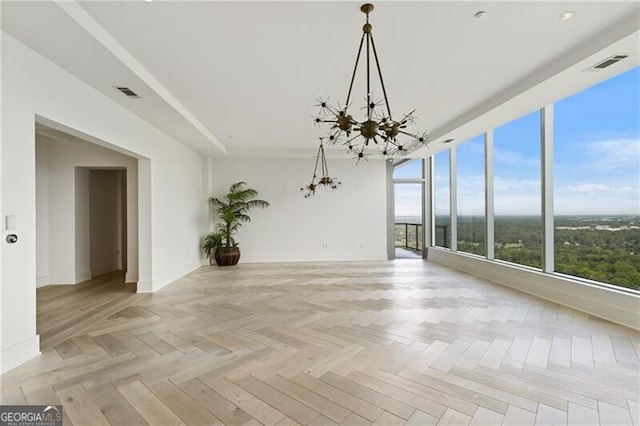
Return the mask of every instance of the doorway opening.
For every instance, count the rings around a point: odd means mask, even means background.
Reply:
[[[129,282],[138,282],[138,160],[89,141],[41,124],[36,124],[36,265],[37,287],[59,284],[77,284],[107,272],[120,270]]]
[[[92,278],[117,270],[127,271],[127,206],[126,169],[88,169],[89,187],[89,239],[90,243],[89,260],[91,274]]]
[[[414,259],[422,259],[424,250],[424,162],[421,158],[402,162],[395,166],[393,171],[394,193],[394,236],[395,258]]]
[[[98,315],[88,315],[81,321],[68,322],[67,312],[81,310],[86,312],[92,310],[92,303],[98,303],[103,294],[136,292],[139,278],[139,253],[138,230],[139,192],[138,165],[141,160],[114,150],[87,137],[46,125],[38,121],[36,125],[36,308],[37,318],[36,327],[41,340],[41,349],[52,347],[101,319]],[[73,292],[77,305],[46,304],[51,308],[42,309],[40,301]]]

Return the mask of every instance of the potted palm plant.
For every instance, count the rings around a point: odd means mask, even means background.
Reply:
[[[252,221],[248,213],[252,208],[266,208],[270,206],[267,201],[256,199],[258,192],[254,189],[247,187],[246,182],[236,182],[230,186],[229,191],[222,199],[211,197],[208,201],[210,206],[220,220],[216,225],[216,231],[206,236],[202,249],[211,261],[212,256],[219,266],[228,266],[237,264],[240,257],[240,250],[233,236],[243,224]]]

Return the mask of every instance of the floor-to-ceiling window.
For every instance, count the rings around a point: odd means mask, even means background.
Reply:
[[[494,220],[495,258],[523,265],[540,268],[542,260],[541,182],[540,177],[541,160],[540,149],[541,145],[540,112],[536,111],[495,129],[494,134]]]
[[[433,245],[450,249],[451,246],[450,183],[450,151],[446,150],[439,153],[434,156],[434,180],[433,184],[434,192],[433,198],[434,202],[434,218],[435,224],[434,228]]]
[[[422,159],[415,159],[403,163],[394,168],[393,176],[394,180],[395,239],[396,257],[420,257],[423,249],[423,184],[424,176]]]
[[[434,156],[433,208],[435,233],[431,244],[438,247],[453,247],[454,251],[466,252],[540,269],[544,261],[544,270],[628,288],[640,290],[640,67],[636,67],[590,88],[555,103],[552,108],[545,109],[545,128],[542,122],[542,111],[536,111],[494,129],[486,129],[487,146],[483,134],[457,145],[455,149],[441,152]],[[543,188],[541,178],[543,170],[554,170],[544,175],[551,182],[546,189],[553,198],[553,213],[545,214],[542,209]],[[543,254],[543,222],[553,225],[554,244],[547,244],[547,252]],[[441,227],[455,228],[452,244],[447,246]],[[547,169],[543,168],[542,143],[549,151],[553,146],[553,156],[547,156]],[[454,185],[448,176],[455,176],[455,196],[450,204],[448,197]],[[543,141],[542,128],[553,129],[553,135]],[[485,211],[485,188],[489,188],[486,199],[491,202]],[[451,165],[456,166],[451,175],[446,172]],[[486,244],[494,239],[494,244],[487,250]],[[485,212],[494,214],[485,219]]]
[[[554,187],[555,231],[555,270],[561,273],[640,290],[640,69],[637,67],[556,103],[554,109]]]
[[[485,183],[484,160],[484,137],[480,135],[457,146],[457,241],[458,251],[482,255],[486,255],[485,238]]]

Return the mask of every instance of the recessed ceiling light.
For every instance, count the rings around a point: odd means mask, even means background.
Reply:
[[[454,139],[450,138],[451,139],[444,140],[443,143],[450,143],[454,141]]]
[[[568,11],[562,14],[561,14],[559,18],[562,20],[567,20],[571,19],[574,15],[574,12],[572,11]]]
[[[149,3],[150,3],[154,0],[144,0],[144,2]]]
[[[487,14],[487,12],[485,11],[479,11],[473,16],[477,19],[483,19]]]

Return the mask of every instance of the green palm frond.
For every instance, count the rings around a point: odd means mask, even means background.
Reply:
[[[251,219],[247,212],[255,208],[266,208],[270,205],[266,200],[255,199],[258,194],[257,190],[247,187],[245,182],[236,182],[230,186],[229,191],[223,199],[212,197],[208,200],[211,208],[218,217],[219,221],[216,225],[216,234],[221,235],[221,245],[225,247],[232,247],[237,246],[237,242],[233,239],[233,235],[237,233],[242,224],[250,222]]]

